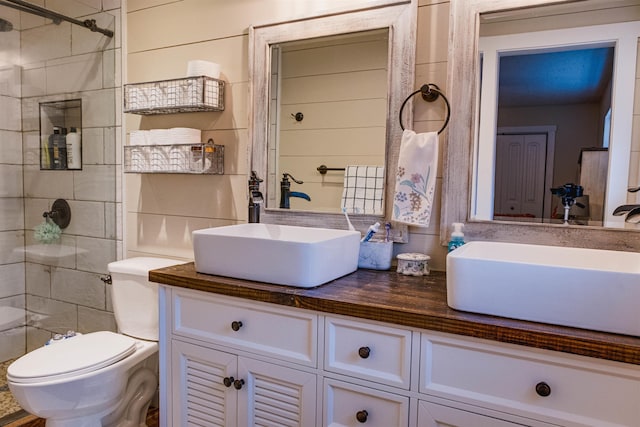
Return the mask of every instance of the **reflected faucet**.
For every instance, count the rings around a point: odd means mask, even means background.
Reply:
[[[291,178],[291,180],[298,184],[303,184],[303,181],[298,181],[290,174],[285,172],[281,181],[280,188],[281,186],[281,195],[279,208],[288,209],[290,208],[290,197],[298,197],[310,201],[310,196],[305,193],[299,192],[294,192],[290,191],[291,184],[288,178]]]
[[[260,223],[260,207],[264,201],[263,196],[259,189],[260,183],[264,181],[258,177],[256,172],[252,170],[249,182],[248,180],[249,192],[248,219],[249,223]]]
[[[627,204],[616,207],[612,215],[617,216],[626,215],[625,222],[629,223],[636,224],[640,223],[640,204]],[[634,193],[640,191],[640,186],[628,188],[627,192]]]

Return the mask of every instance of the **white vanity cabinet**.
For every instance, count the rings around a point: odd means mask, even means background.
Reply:
[[[623,364],[537,349],[430,332],[424,332],[421,339],[419,392],[424,395],[431,395],[500,412],[522,416],[529,420],[524,425],[538,426],[542,422],[561,426],[628,427],[640,426],[640,366]]]
[[[161,371],[161,409],[164,426],[234,426],[251,427],[257,425],[272,426],[314,426],[318,417],[316,412],[317,378],[316,372],[318,315],[308,312],[221,296],[215,294],[175,288],[163,288],[161,295],[162,318],[161,359],[166,369]]]
[[[324,369],[333,372],[409,390],[410,386],[410,377],[412,342],[412,331],[404,329],[342,318],[327,316],[325,320],[325,336]]]
[[[492,411],[482,408],[431,397],[429,401],[420,400],[418,404],[418,427],[514,427],[518,426],[539,427],[551,427],[556,425],[549,424],[504,413]]]
[[[175,287],[162,286],[161,291],[161,427],[175,427],[193,425],[209,426],[358,427],[495,427],[518,426],[543,427],[640,427],[640,366],[366,320]]]
[[[333,427],[362,425],[370,427],[409,426],[409,392],[411,383],[411,360],[413,335],[412,330],[327,315],[324,319],[324,386],[323,425]],[[355,380],[364,385],[353,384]]]
[[[393,393],[377,390],[369,385],[365,386],[358,385],[343,381],[330,378],[324,378],[324,426],[333,427],[342,427],[362,425],[369,427],[409,426],[409,397]]]
[[[298,426],[316,425],[316,375],[250,358],[244,357],[173,339],[171,343],[172,348],[171,361],[171,426],[236,426],[251,427],[257,425]]]

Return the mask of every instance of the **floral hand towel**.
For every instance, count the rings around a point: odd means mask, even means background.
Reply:
[[[396,183],[392,219],[397,222],[424,227],[429,226],[434,198],[438,158],[438,136],[436,132],[417,134],[411,130],[404,130],[402,137],[396,174]]]

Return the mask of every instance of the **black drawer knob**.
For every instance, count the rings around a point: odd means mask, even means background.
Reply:
[[[358,351],[359,356],[363,359],[367,359],[370,355],[371,351],[369,347],[363,346],[364,347],[360,347]]]
[[[361,410],[356,413],[356,417],[357,421],[361,423],[365,423],[367,420],[368,416],[368,412],[365,410]]]
[[[234,378],[232,377],[226,377],[223,379],[223,383],[226,387],[230,387],[233,384],[234,380]]]
[[[231,323],[231,327],[233,331],[239,331],[239,330],[243,325],[244,324],[240,321],[234,321]]]
[[[243,386],[245,382],[245,381],[241,379],[239,380],[235,380],[233,383],[234,388],[238,390],[242,389]]]
[[[551,393],[551,387],[545,382],[540,382],[536,385],[535,389],[537,394],[542,397],[546,397],[550,395]]]

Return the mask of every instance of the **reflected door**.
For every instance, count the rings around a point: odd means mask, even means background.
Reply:
[[[506,135],[498,135],[496,139],[496,178],[495,186],[496,190],[494,208],[494,219],[505,219],[516,218],[520,220],[528,218],[533,221],[542,222],[544,209],[547,138],[547,134],[510,134]]]

